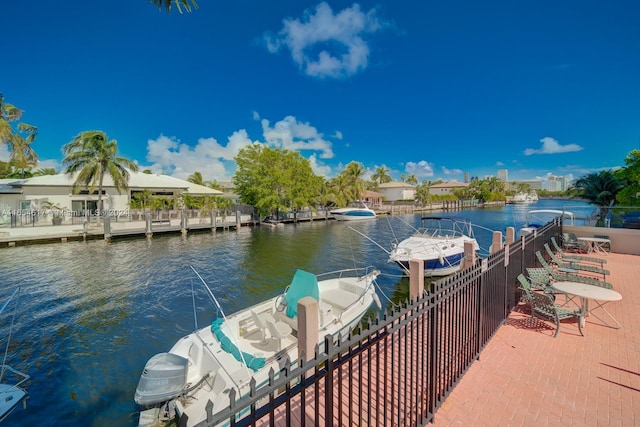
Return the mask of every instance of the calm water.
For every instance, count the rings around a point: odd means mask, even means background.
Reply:
[[[383,273],[378,281],[384,293],[391,297],[406,296],[406,281],[400,281],[400,269],[386,262],[387,255],[381,248],[349,229],[349,224],[388,250],[394,238],[405,238],[411,230],[404,222],[418,226],[420,215],[408,215],[350,224],[332,221],[277,228],[243,228],[237,231],[176,236],[159,236],[149,239],[79,242],[0,249],[0,304],[4,303],[17,286],[21,286],[18,310],[7,363],[32,376],[27,387],[30,394],[26,411],[20,407],[5,421],[5,425],[28,426],[137,426],[137,411],[133,396],[143,365],[153,354],[168,350],[175,341],[195,328],[191,288],[195,287],[198,327],[208,324],[216,313],[188,265],[193,265],[212,289],[226,313],[231,313],[282,292],[297,267],[318,273],[357,266],[376,265]],[[460,211],[446,214],[471,219],[481,247],[486,250],[490,243],[492,230],[504,231],[506,226],[522,227],[527,209],[550,208],[576,210],[576,202],[541,201],[534,205]],[[0,340],[4,351],[13,307],[9,306],[0,319]]]

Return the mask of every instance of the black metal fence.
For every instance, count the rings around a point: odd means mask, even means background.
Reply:
[[[336,344],[330,336],[324,338],[323,352],[317,352],[311,360],[304,362],[304,355],[293,364],[287,363],[281,372],[272,372],[267,386],[257,388],[251,382],[251,392],[245,396],[237,396],[233,389],[229,394],[231,405],[215,415],[209,414],[206,424],[255,425],[380,425],[406,426],[423,425],[433,421],[435,413],[516,305],[519,297],[516,291],[516,278],[526,267],[535,265],[535,254],[551,237],[561,235],[561,223],[557,220],[479,262],[475,266],[433,283],[420,300],[406,302],[403,307],[391,309],[362,326],[361,331]]]

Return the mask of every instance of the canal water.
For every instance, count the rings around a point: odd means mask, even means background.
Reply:
[[[31,375],[27,388],[30,395],[26,409],[18,408],[4,423],[14,426],[136,426],[138,414],[133,395],[144,364],[154,354],[168,350],[179,338],[210,323],[217,313],[200,283],[190,269],[191,264],[209,285],[227,314],[281,293],[297,268],[319,273],[339,269],[374,265],[383,272],[378,280],[383,304],[389,304],[384,295],[395,301],[407,297],[408,283],[397,266],[387,263],[387,253],[393,241],[407,237],[419,223],[420,215],[404,215],[359,222],[320,221],[274,228],[242,228],[236,231],[165,236],[128,240],[76,242],[15,247],[0,250],[0,305],[6,301],[17,286],[21,289],[15,306],[10,305],[0,317],[0,342],[3,355],[10,329],[11,339],[6,363]],[[493,230],[504,231],[507,226],[522,227],[529,209],[568,209],[584,215],[591,211],[584,202],[543,200],[533,205],[514,205],[433,214],[464,217],[473,223],[476,237],[486,254]],[[14,324],[11,328],[13,308],[17,308]],[[192,288],[195,296],[196,316],[193,307]]]

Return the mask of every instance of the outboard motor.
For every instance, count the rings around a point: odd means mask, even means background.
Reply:
[[[141,375],[134,397],[135,402],[143,407],[158,404],[172,399],[178,396],[183,392],[187,379],[188,360],[182,357],[172,353],[160,353],[153,356],[146,364]]]

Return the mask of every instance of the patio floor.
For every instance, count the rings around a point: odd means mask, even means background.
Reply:
[[[529,314],[523,310],[513,312],[480,354],[480,358],[469,369],[435,415],[435,426],[640,426],[640,257],[635,255],[609,254],[605,267],[612,272],[608,280],[623,297],[621,301],[607,303],[607,309],[622,325],[621,330],[605,326],[592,316],[588,317],[581,337],[575,322],[563,321],[557,338],[552,338],[556,325],[538,320],[531,327],[527,322]]]

